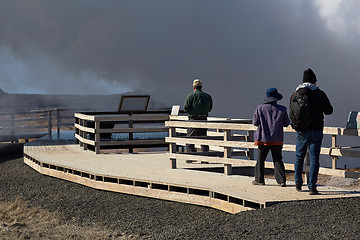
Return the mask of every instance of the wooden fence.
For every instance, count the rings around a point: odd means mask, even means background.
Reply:
[[[52,137],[52,133],[55,129],[57,133],[58,138],[62,128],[72,129],[74,122],[74,110],[56,108],[54,109],[38,110],[22,112],[6,112],[0,113],[0,142],[15,142],[21,139],[25,139],[27,141],[32,138],[36,138],[47,135],[51,138]]]
[[[144,111],[132,112],[128,111],[114,112],[93,112],[75,113],[75,127],[76,131],[75,135],[78,144],[86,150],[89,149],[94,151],[98,154],[109,150],[114,151],[117,149],[121,149],[128,148],[129,152],[133,152],[133,148],[156,147],[166,147],[169,145],[165,141],[165,137],[168,133],[168,128],[163,125],[169,118],[170,111],[167,110],[155,111]]]
[[[216,119],[209,119],[206,121],[197,121],[193,122],[185,121],[188,117],[180,116],[170,116],[170,121],[165,122],[165,126],[169,127],[169,137],[166,138],[166,142],[170,144],[169,149],[169,157],[171,164],[171,168],[177,168],[177,160],[223,164],[225,174],[232,174],[232,165],[241,166],[253,166],[257,163],[254,159],[254,149],[258,147],[254,145],[253,138],[256,127],[250,123],[250,120],[230,120],[220,121]],[[337,160],[341,157],[360,158],[360,152],[350,147],[342,147],[338,146],[338,136],[360,136],[358,129],[347,129],[335,127],[324,127],[324,135],[331,135],[332,140],[331,147],[321,147],[321,154],[330,156],[332,159],[332,168],[320,167],[319,174],[347,177],[360,178],[360,172],[342,170],[337,168]],[[183,146],[187,144],[204,145],[210,145],[210,152],[204,152],[188,153],[179,151],[179,146]],[[179,132],[185,132],[187,128],[206,128],[210,134],[206,137],[189,137],[179,134]],[[283,151],[288,151],[295,152],[295,145],[284,142]],[[286,170],[294,170],[294,164],[285,163]],[[265,162],[265,167],[269,168],[273,168],[273,162]],[[285,134],[294,131],[291,127],[284,128]],[[309,172],[309,166],[304,166],[304,172]]]

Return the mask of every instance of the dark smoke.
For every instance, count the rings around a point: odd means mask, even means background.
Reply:
[[[214,116],[226,116],[240,118],[251,118],[256,105],[262,102],[266,88],[275,87],[285,96],[281,103],[287,106],[290,94],[301,81],[303,70],[310,66],[318,76],[320,87],[326,91],[334,106],[335,114],[327,118],[326,126],[344,126],[350,110],[360,110],[356,98],[360,83],[358,82],[360,53],[357,49],[360,31],[354,14],[360,10],[357,1],[347,1],[339,13],[347,29],[342,30],[341,22],[333,27],[319,12],[318,1],[306,0],[280,1],[239,0],[197,0],[187,1],[165,0],[109,0],[105,1],[91,0],[31,0],[2,0],[0,4],[0,64],[1,89],[10,92],[85,94],[112,94],[134,90],[147,93],[166,105],[178,104],[182,105],[187,94],[192,90],[191,86],[193,78],[201,78],[204,83],[204,90],[212,94],[214,101]]]

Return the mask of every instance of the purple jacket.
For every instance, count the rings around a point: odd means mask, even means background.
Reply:
[[[255,126],[259,126],[255,134],[255,141],[268,142],[283,142],[284,137],[283,131],[283,127],[289,126],[290,122],[288,115],[286,107],[278,104],[275,102],[271,102],[273,103],[268,103],[262,104],[257,107],[253,116],[253,120],[252,121]]]

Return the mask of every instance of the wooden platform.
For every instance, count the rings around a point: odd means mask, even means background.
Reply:
[[[191,168],[184,162],[179,162],[179,169],[170,169],[170,163],[167,152],[155,152],[112,154],[96,154],[91,151],[85,151],[72,140],[49,140],[45,138],[24,145],[24,162],[37,171],[43,174],[82,184],[93,188],[155,198],[200,205],[214,208],[233,213],[245,210],[263,208],[280,202],[330,198],[359,197],[359,192],[325,186],[319,186],[320,195],[310,196],[305,186],[303,192],[295,192],[294,182],[288,182],[288,187],[283,188],[278,186],[274,180],[266,179],[266,186],[252,186],[253,177],[234,175],[227,176],[220,173],[204,171],[199,171],[203,167],[220,166],[213,164],[191,164]],[[199,168],[199,170],[192,169]]]

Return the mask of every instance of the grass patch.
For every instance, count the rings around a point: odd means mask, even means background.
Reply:
[[[137,239],[138,236],[131,234],[127,234],[107,229],[101,228],[93,224],[84,226],[77,225],[73,220],[67,220],[60,216],[62,215],[55,212],[51,212],[38,208],[31,208],[24,202],[17,198],[14,202],[4,202],[0,203],[0,239],[79,239]]]

